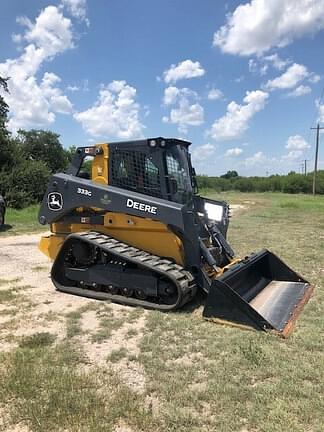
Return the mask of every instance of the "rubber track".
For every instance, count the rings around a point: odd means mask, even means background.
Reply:
[[[89,289],[71,286],[62,286],[53,276],[54,263],[52,271],[52,280],[57,289],[61,291],[102,300],[110,300],[114,302],[130,305],[166,311],[179,308],[189,301],[195,296],[197,288],[192,274],[181,266],[169,260],[149,253],[142,250],[119,241],[105,234],[93,231],[87,232],[75,233],[68,236],[64,243],[65,243],[73,239],[79,239],[99,248],[104,252],[114,255],[119,259],[134,263],[145,269],[162,275],[173,282],[178,291],[178,296],[177,301],[173,304],[166,304],[156,303],[131,297],[127,297]],[[61,252],[64,248],[64,244],[61,249]]]

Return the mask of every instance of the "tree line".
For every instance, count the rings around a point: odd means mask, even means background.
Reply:
[[[198,176],[197,181],[200,189],[211,189],[219,192],[223,191],[236,190],[242,192],[268,192],[266,191],[276,192],[293,193],[291,194],[303,193],[308,194],[312,193],[313,175],[311,172],[306,175],[300,174],[293,171],[286,175],[273,175],[266,177],[253,176],[251,177],[240,177],[236,171],[230,171],[219,177],[211,177],[203,175]],[[324,194],[324,169],[317,172],[316,193],[320,194]]]

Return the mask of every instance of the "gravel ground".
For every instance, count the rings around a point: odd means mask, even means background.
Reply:
[[[82,334],[76,336],[81,343],[89,359],[89,364],[104,362],[111,352],[122,348],[131,353],[137,354],[140,335],[145,325],[145,319],[146,311],[140,311],[138,318],[129,323],[127,317],[134,309],[125,306],[92,300],[59,292],[55,290],[49,275],[51,266],[50,260],[38,250],[38,244],[41,234],[31,234],[0,238],[0,290],[6,291],[10,290],[15,293],[19,293],[18,300],[5,301],[0,304],[0,351],[7,351],[17,346],[21,337],[40,332],[49,332],[55,335],[58,341],[63,340],[67,334],[67,322],[70,314],[84,308],[80,324]],[[109,307],[109,318],[121,321],[117,329],[115,326],[108,339],[103,338],[100,342],[93,342],[92,337],[98,330],[103,316],[103,312],[108,313]],[[137,330],[137,334],[132,337],[124,337],[130,329]],[[137,387],[142,388],[143,379],[141,377]]]

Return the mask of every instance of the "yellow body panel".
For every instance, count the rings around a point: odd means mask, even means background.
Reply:
[[[181,240],[163,224],[159,222],[144,218],[132,216],[126,214],[107,212],[104,218],[104,225],[74,224],[55,223],[51,225],[52,234],[41,238],[39,245],[39,250],[54,260],[66,236],[74,232],[94,230],[111,236],[118,240],[122,241],[138,248],[159,256],[171,258],[178,264],[183,265],[184,254]]]
[[[98,144],[97,143],[96,148],[101,148],[103,152],[103,153],[95,156],[92,163],[92,181],[103,184],[108,184],[108,169],[109,163],[108,165],[109,153],[109,145],[107,144]]]
[[[39,250],[42,252],[46,255],[51,259],[54,260],[64,241],[66,236],[65,235],[51,234],[50,235],[42,236],[40,241],[38,245]]]

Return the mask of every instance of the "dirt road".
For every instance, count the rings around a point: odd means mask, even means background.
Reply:
[[[48,332],[55,336],[57,341],[70,337],[74,337],[76,341],[81,344],[88,358],[88,366],[106,363],[109,356],[121,349],[127,350],[128,354],[136,356],[138,352],[138,345],[142,335],[145,324],[146,311],[131,308],[120,305],[97,301],[61,293],[55,290],[49,276],[51,262],[36,248],[41,234],[33,234],[0,238],[0,305],[0,351],[7,351],[17,346],[23,337],[38,333]],[[140,366],[133,360],[129,366],[122,361],[115,365],[124,380],[140,393],[143,389],[145,379]]]

